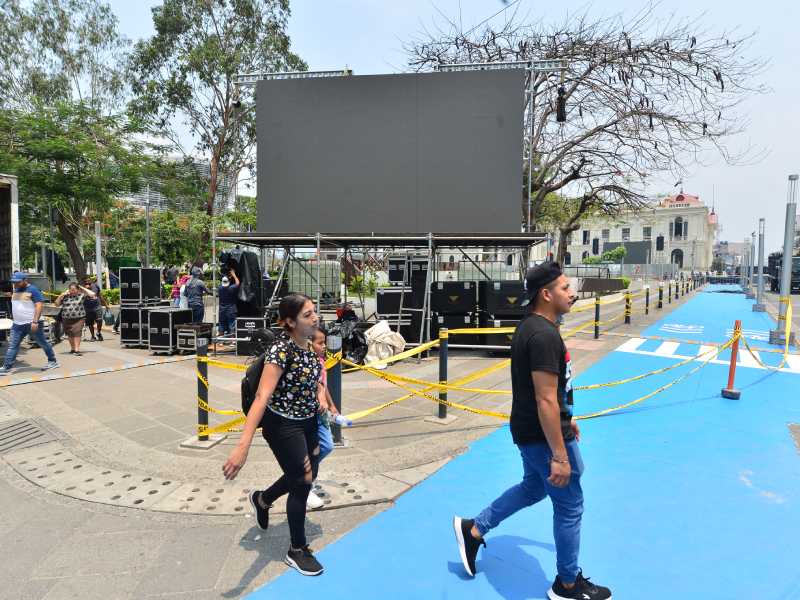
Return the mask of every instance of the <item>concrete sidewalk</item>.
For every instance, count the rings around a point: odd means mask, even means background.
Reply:
[[[244,491],[270,483],[280,472],[264,442],[254,439],[248,462],[238,480],[225,484],[220,469],[236,440],[236,433],[210,451],[185,450],[178,444],[196,430],[196,379],[193,360],[75,378],[0,388],[0,431],[24,428],[41,443],[29,447],[1,446],[0,504],[4,514],[2,530],[9,559],[0,569],[8,581],[16,581],[11,598],[84,598],[201,597],[235,597],[267,581],[283,570],[281,560],[288,541],[284,515],[277,514],[267,535],[253,528]],[[462,412],[448,426],[426,421],[438,408],[425,398],[411,397],[345,430],[347,446],[336,450],[321,466],[319,483],[329,505],[309,515],[314,548],[324,546],[389,505],[392,500],[465,449],[473,441],[500,426],[498,419]],[[56,348],[66,372],[150,359],[147,351],[120,349],[117,337],[108,335],[103,343],[84,343],[84,357],[65,356],[65,343]],[[366,374],[354,373],[344,375],[344,413],[358,411],[404,395],[404,391]],[[585,335],[568,341],[578,373],[622,343],[619,337],[606,336],[596,341]],[[238,408],[240,372],[210,368],[211,406]],[[496,363],[504,357],[480,353],[452,354],[449,370],[451,380]],[[437,357],[409,361],[391,367],[388,371],[432,381],[437,379]],[[629,327],[618,318],[610,329],[633,335],[683,302],[683,298],[657,311],[653,300],[649,318],[636,312]],[[511,397],[450,393],[449,399],[469,405],[508,412]],[[510,389],[507,368],[469,384],[475,387]],[[565,329],[594,318],[592,310],[568,318]],[[45,360],[39,349],[20,356],[32,366]],[[603,307],[603,321],[616,315],[622,308],[622,304]]]

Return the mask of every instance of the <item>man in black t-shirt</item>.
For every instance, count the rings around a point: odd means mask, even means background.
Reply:
[[[607,588],[593,584],[583,577],[578,562],[583,496],[580,480],[584,468],[577,442],[581,436],[578,426],[572,415],[571,357],[560,335],[557,323],[562,315],[568,313],[574,300],[569,281],[556,263],[547,262],[528,270],[525,281],[526,299],[531,311],[516,328],[511,347],[512,408],[510,422],[512,437],[521,455],[524,474],[521,482],[505,491],[474,519],[453,518],[453,524],[462,562],[469,575],[475,575],[475,559],[485,534],[522,508],[530,506],[549,496],[553,504],[557,575],[547,594],[551,600],[608,600],[612,595]]]

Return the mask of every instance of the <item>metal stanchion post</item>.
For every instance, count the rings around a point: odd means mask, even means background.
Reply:
[[[328,390],[330,394],[337,411],[341,414],[342,410],[342,372],[341,361],[337,361],[335,365],[328,369],[327,376]],[[335,355],[342,351],[342,339],[340,335],[328,334],[326,344],[328,352]],[[341,426],[335,423],[331,423],[331,431],[333,436],[334,444],[339,445],[344,445],[341,430]]]
[[[625,293],[624,324],[631,324],[631,312],[632,304],[630,291]]]
[[[439,383],[447,385],[448,375],[447,369],[448,363],[448,328],[440,328],[439,333]],[[447,406],[439,402],[438,409],[438,416],[441,420],[447,417]],[[447,402],[447,389],[439,389],[439,399]]]
[[[668,283],[668,291],[667,298],[668,304],[671,304],[672,300],[672,283],[671,279]]]
[[[678,300],[680,296],[679,297],[680,289],[680,281],[678,280],[676,280],[675,285],[675,300]]]
[[[739,336],[741,333],[741,323],[740,319],[735,321],[734,335],[736,338],[733,343],[729,367],[729,372],[727,386],[721,390],[722,397],[729,399],[739,399],[741,395],[741,391],[734,389],[735,374],[738,351]]]
[[[663,307],[663,291],[664,293],[663,283],[660,283],[659,286],[658,296],[657,309],[662,309]]]
[[[595,304],[594,327],[594,339],[598,339],[600,331],[599,329],[600,317],[600,300],[599,296],[595,296]]]
[[[650,295],[650,290],[648,286],[646,289],[645,287],[645,315],[649,315]]]
[[[209,383],[208,376],[208,365],[206,361],[208,346],[205,344],[198,344],[196,358],[196,366],[198,375],[197,380],[197,390],[199,398],[205,405],[198,404],[198,433],[197,440],[203,442],[209,439],[207,434],[200,434],[201,427],[207,428],[209,422],[208,417],[208,412],[204,407],[209,402],[209,392],[208,387]]]

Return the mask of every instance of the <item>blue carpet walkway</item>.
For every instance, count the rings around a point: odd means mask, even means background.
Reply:
[[[739,368],[736,382],[743,398],[735,402],[719,397],[728,373],[724,365],[710,364],[695,375],[635,407],[604,417],[582,422],[585,504],[580,562],[587,576],[612,589],[617,600],[704,599],[800,599],[800,567],[796,550],[800,536],[800,457],[786,425],[800,422],[800,374]],[[551,505],[548,500],[516,514],[487,536],[488,547],[479,555],[475,579],[465,577],[451,528],[452,515],[473,516],[521,476],[521,464],[506,426],[483,439],[398,500],[395,506],[371,519],[317,555],[327,570],[320,578],[305,578],[292,570],[252,594],[249,598],[404,599],[441,599],[502,598],[509,600],[544,598],[555,571]],[[740,294],[702,293],[647,330],[644,334],[722,342],[736,317],[742,319],[746,331],[767,331],[775,325],[767,315],[751,312],[751,303]],[[581,392],[576,395],[576,414],[588,413],[635,399],[700,363],[696,363],[620,387]],[[576,379],[576,385],[609,381],[676,363],[669,357],[613,352]],[[692,326],[694,333],[676,331],[667,336],[663,325]]]

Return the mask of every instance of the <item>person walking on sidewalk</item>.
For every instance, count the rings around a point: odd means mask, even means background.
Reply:
[[[86,314],[86,325],[88,326],[91,336],[91,341],[103,341],[102,331],[103,319],[103,310],[108,307],[108,303],[102,295],[100,287],[93,277],[86,277],[83,282],[84,289],[90,290],[95,294],[94,298],[87,296],[84,299],[84,306]]]
[[[84,287],[79,286],[76,282],[70,282],[67,290],[56,299],[54,303],[61,308],[61,315],[64,332],[68,339],[72,355],[81,356],[80,345],[84,326],[87,315],[84,302],[86,298],[95,299],[95,293]]]
[[[513,440],[521,455],[523,470],[523,481],[507,490],[473,519],[453,517],[453,525],[462,562],[470,577],[476,574],[475,559],[487,533],[513,514],[550,496],[554,511],[553,527],[555,540],[557,576],[547,594],[551,600],[607,600],[612,597],[609,589],[589,582],[579,567],[579,548],[583,501],[581,482],[584,466],[578,446],[580,431],[572,415],[571,358],[557,327],[559,317],[569,312],[574,299],[569,282],[556,262],[546,262],[528,270],[525,280],[525,303],[530,306],[530,312],[515,330],[511,346],[512,405],[510,425]]]
[[[0,375],[6,375],[12,373],[21,342],[29,333],[46,354],[48,361],[43,370],[58,368],[59,364],[52,347],[44,336],[40,320],[44,301],[44,297],[38,288],[27,282],[27,275],[22,272],[14,272],[11,278],[13,289],[11,300],[13,322],[3,364],[0,368]]]
[[[247,415],[243,432],[238,443],[223,466],[225,479],[232,480],[244,466],[255,431],[260,425],[265,438],[283,472],[282,476],[265,490],[254,490],[249,497],[258,527],[266,531],[269,524],[269,509],[280,497],[287,494],[286,511],[292,541],[284,561],[304,575],[319,575],[324,570],[308,546],[305,533],[306,501],[318,469],[319,449],[317,430],[318,397],[322,393],[320,381],[321,365],[318,356],[309,348],[309,341],[316,329],[319,320],[312,300],[303,294],[289,294],[282,299],[278,308],[280,322],[289,334],[289,339],[277,339],[264,356],[263,369],[255,397]]]

